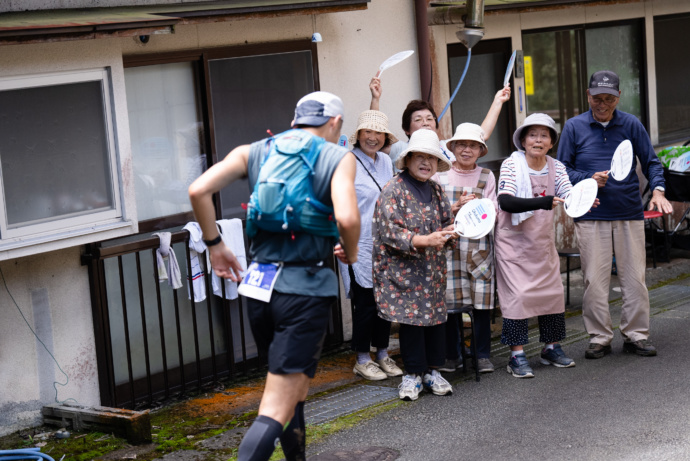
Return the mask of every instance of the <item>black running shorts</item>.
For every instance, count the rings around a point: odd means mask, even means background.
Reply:
[[[263,302],[250,298],[243,298],[246,303],[253,336],[260,351],[268,356],[268,370],[274,374],[284,374],[303,373],[313,379],[316,370],[329,320],[330,308],[336,297],[318,297],[281,293],[273,291],[270,303]]]

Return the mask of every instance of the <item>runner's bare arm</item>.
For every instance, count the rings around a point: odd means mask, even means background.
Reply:
[[[356,262],[358,249],[357,244],[359,240],[361,224],[354,183],[356,168],[356,161],[352,153],[348,153],[340,162],[334,173],[331,183],[331,198],[344,252],[350,263]]]
[[[244,145],[236,148],[222,160],[209,169],[192,183],[189,188],[189,194],[194,214],[202,230],[204,240],[212,240],[220,235],[216,226],[216,214],[212,199],[214,194],[222,188],[247,175],[247,168],[250,145]],[[240,281],[240,273],[242,269],[234,254],[221,242],[208,248],[212,266],[219,277],[229,278],[234,281]]]

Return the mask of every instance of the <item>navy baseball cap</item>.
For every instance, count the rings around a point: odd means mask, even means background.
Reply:
[[[589,95],[610,94],[618,97],[620,96],[619,85],[619,78],[617,74],[608,70],[605,70],[592,73],[589,84]]]
[[[330,93],[321,91],[317,91],[309,94],[299,100],[295,109],[294,125],[321,126],[328,122],[331,117],[344,116],[344,106],[342,100],[338,97]]]

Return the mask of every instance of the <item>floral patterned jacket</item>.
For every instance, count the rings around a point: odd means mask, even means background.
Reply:
[[[419,326],[431,326],[447,322],[445,298],[447,266],[446,251],[455,247],[455,240],[450,240],[441,251],[431,247],[418,249],[413,246],[412,239],[415,235],[428,235],[453,223],[453,217],[450,204],[441,186],[429,179],[432,190],[432,202],[427,204],[419,203],[401,177],[396,176],[384,187],[376,204],[373,218],[372,233],[374,246],[373,259],[373,285],[380,318],[390,321]]]

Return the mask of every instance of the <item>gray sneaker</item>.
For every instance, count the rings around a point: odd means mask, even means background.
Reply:
[[[494,371],[495,369],[494,365],[492,363],[489,358],[480,358],[479,357],[477,366],[478,368],[478,372],[481,373],[490,373]]]
[[[439,371],[448,372],[453,372],[455,371],[462,366],[462,358],[457,358],[459,359],[446,359],[444,365],[438,368]]]
[[[511,357],[507,366],[506,371],[512,375],[517,378],[533,378],[534,374],[532,369],[529,365],[528,359],[525,354],[519,354]]]
[[[542,350],[540,357],[541,364],[546,365],[552,365],[556,367],[574,367],[575,365],[574,360],[566,356],[565,352],[564,352],[559,344],[557,344],[551,349],[546,348]]]

